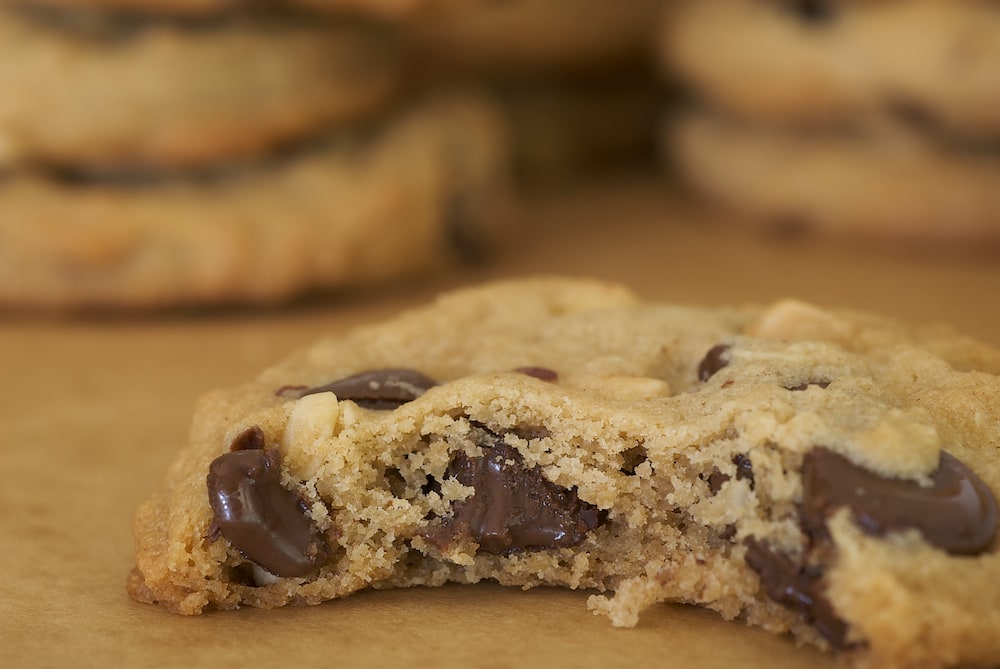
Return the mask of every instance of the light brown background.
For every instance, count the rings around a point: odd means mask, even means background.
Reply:
[[[1000,345],[1000,257],[906,250],[809,239],[778,239],[731,229],[723,217],[699,213],[654,183],[593,189],[586,196],[539,198],[525,210],[526,235],[496,262],[402,287],[313,300],[287,309],[129,318],[56,319],[20,316],[0,318],[0,667],[97,666],[232,666],[621,667],[833,667],[827,658],[760,631],[722,622],[710,613],[681,606],[659,606],[645,614],[636,630],[617,630],[585,611],[586,594],[546,589],[524,592],[489,585],[422,590],[369,592],[318,607],[269,611],[245,610],[184,619],[128,600],[123,582],[132,563],[131,516],[138,503],[154,488],[185,437],[193,402],[204,390],[245,380],[292,349],[429,299],[437,290],[495,277],[538,273],[588,275],[623,281],[648,298],[706,304],[761,302],[784,296],[884,312],[910,322],[944,320],[995,345]]]

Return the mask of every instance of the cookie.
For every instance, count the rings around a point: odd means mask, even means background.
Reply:
[[[403,24],[419,58],[427,62],[430,67],[443,67],[477,73],[509,72],[531,74],[541,71],[598,70],[628,64],[643,64],[648,58],[650,36],[660,5],[658,0],[632,0],[613,2],[602,0],[514,0],[507,2],[460,2],[435,4]]]
[[[666,149],[683,179],[706,198],[735,211],[743,212],[747,222],[765,226],[814,228],[829,233],[873,239],[912,241],[917,244],[943,242],[994,249],[1000,242],[1000,154],[995,150],[977,150],[934,141],[905,129],[801,131],[742,123],[709,114],[685,113],[666,122]]]
[[[864,667],[987,666],[1000,657],[1000,548],[997,537],[1000,352],[940,328],[910,329],[882,318],[786,300],[767,307],[704,309],[641,302],[623,287],[584,280],[541,279],[486,285],[443,296],[432,305],[315,345],[240,387],[208,394],[197,407],[191,443],[168,474],[164,489],[141,506],[136,515],[137,566],[127,580],[131,596],[187,615],[213,608],[321,603],[362,589],[494,580],[518,587],[550,585],[597,590],[588,605],[618,625],[633,625],[640,610],[659,601],[686,601],[841,654]]]
[[[200,178],[127,182],[69,182],[39,175],[12,176],[0,182],[0,304],[10,308],[146,308],[179,305],[277,301],[311,289],[347,287],[430,271],[457,255],[490,247],[504,222],[506,147],[503,125],[491,106],[472,98],[455,97],[422,103],[381,129],[343,131],[319,146],[274,161]]]
[[[327,24],[303,19],[275,18],[268,20],[238,18],[207,24],[136,22],[69,14],[58,23],[29,13],[0,11],[0,88],[0,166],[15,167],[26,164],[157,169],[189,168],[255,157],[274,148],[377,110],[386,103],[397,82],[398,58],[388,33],[368,26]]]
[[[705,97],[730,112],[761,120],[806,123],[824,123],[862,116],[885,116],[919,120],[969,137],[996,137],[1000,132],[1000,77],[996,77],[996,64],[1000,59],[1000,6],[989,1],[945,2],[922,0],[863,2],[832,2],[824,0],[700,0],[671,5],[660,49],[669,67]]]

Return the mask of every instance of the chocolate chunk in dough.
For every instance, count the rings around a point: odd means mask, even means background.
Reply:
[[[230,451],[233,452],[245,450],[262,450],[266,447],[265,436],[261,428],[257,426],[252,426],[241,433],[230,443]]]
[[[554,382],[558,380],[558,373],[555,371],[547,368],[534,366],[528,366],[526,367],[519,367],[513,370],[513,371],[536,378],[543,381],[550,382]]]
[[[806,566],[786,555],[775,551],[766,543],[751,537],[746,542],[747,551],[745,557],[746,562],[758,575],[765,592],[771,600],[797,612],[806,623],[811,625],[836,648],[846,648],[847,624],[836,615],[832,606],[823,594],[822,568]]]
[[[815,534],[822,534],[827,517],[839,507],[849,507],[857,523],[869,534],[882,535],[890,531],[916,528],[929,543],[952,554],[973,555],[986,551],[992,544],[997,533],[998,513],[997,501],[989,488],[975,473],[949,453],[942,451],[938,468],[931,475],[931,485],[926,487],[914,481],[882,477],[853,463],[845,457],[824,448],[815,448],[806,455],[803,464],[803,488],[802,519],[804,528]]]
[[[324,392],[333,392],[339,400],[350,400],[367,409],[382,410],[392,410],[423,395],[430,388],[437,385],[436,381],[416,370],[401,368],[391,368],[368,371],[337,380],[321,386],[306,389],[295,393],[297,397]]]
[[[251,560],[276,576],[289,577],[304,577],[310,575],[327,559],[328,553],[321,537],[296,494],[282,487],[280,479],[280,452],[275,449],[243,449],[221,455],[210,464],[207,480],[208,495],[213,514],[213,522],[219,533]]]
[[[453,514],[438,530],[428,535],[428,540],[442,548],[458,537],[466,535],[479,544],[479,549],[488,553],[505,554],[524,549],[562,548],[577,545],[601,523],[602,515],[598,508],[579,499],[575,490],[563,488],[545,479],[539,467],[527,469],[520,453],[497,437],[493,443],[482,447],[483,457],[469,457],[462,453],[456,454],[449,467],[448,474],[463,484],[475,488],[475,494],[470,498],[455,504]]]
[[[836,18],[837,10],[835,3],[829,0],[794,0],[791,2],[786,3],[788,8],[803,22],[816,25],[825,24]]]
[[[720,344],[711,348],[706,354],[698,366],[698,377],[700,381],[706,381],[717,372],[729,364],[730,360],[730,348],[728,345]]]

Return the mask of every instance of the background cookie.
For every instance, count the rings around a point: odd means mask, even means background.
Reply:
[[[105,168],[122,166],[155,169],[189,168],[254,156],[382,107],[395,87],[398,64],[392,36],[371,27],[282,18],[262,20],[236,18],[203,26],[160,22],[124,22],[92,16],[55,24],[22,13],[1,11],[0,20],[0,144],[0,165],[43,164]]]
[[[666,146],[682,176],[697,190],[716,202],[746,213],[748,221],[781,226],[810,226],[836,233],[847,233],[875,238],[995,244],[1000,243],[1000,164],[995,153],[949,148],[908,132],[890,133],[799,131],[724,120],[715,115],[689,113],[669,120],[665,128]]]
[[[454,99],[422,104],[369,139],[356,132],[329,139],[328,144],[261,166],[202,179],[126,184],[67,184],[38,175],[12,177],[0,183],[0,303],[15,307],[150,307],[206,303],[275,301],[315,288],[355,285],[429,270],[476,243],[488,248],[503,217],[504,146],[502,126],[490,108],[470,99]]]
[[[994,136],[1000,133],[1000,78],[996,74],[996,63],[1000,61],[1000,6],[988,1],[940,2],[933,0],[897,0],[873,2],[694,0],[670,6],[659,48],[667,65],[706,98],[733,113],[766,120],[800,122],[827,122],[868,115],[900,116],[972,136]]]

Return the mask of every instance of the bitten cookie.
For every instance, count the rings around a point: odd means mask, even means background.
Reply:
[[[137,565],[127,581],[132,597],[189,615],[213,608],[316,603],[367,588],[492,580],[518,586],[554,585],[598,590],[588,604],[618,625],[633,625],[640,610],[659,601],[686,601],[841,654],[863,667],[993,666],[1000,655],[1000,569],[996,493],[1000,488],[1000,352],[940,328],[912,330],[882,318],[785,301],[763,308],[702,309],[641,302],[622,287],[595,282],[552,279],[494,284],[447,295],[429,306],[318,344],[242,386],[208,395],[199,403],[190,444],[170,471],[164,489],[140,507],[136,517]]]
[[[0,10],[0,150],[0,167],[15,167],[26,164],[105,168],[125,166],[152,169],[188,168],[252,157],[381,108],[395,87],[399,62],[391,33],[368,26],[338,25],[285,17],[266,20],[235,18],[206,25],[141,21],[68,14],[58,22],[29,13]]]
[[[14,176],[0,182],[0,305],[19,308],[148,307],[197,304],[276,301],[314,288],[339,288],[432,270],[462,251],[489,248],[503,226],[507,168],[505,130],[492,107],[476,99],[456,97],[421,103],[380,129],[342,131],[312,148],[265,163],[199,178],[75,183],[38,175]]]
[[[665,126],[665,151],[681,175],[700,195],[742,214],[741,220],[763,226],[806,226],[834,234],[925,243],[945,242],[961,245],[1000,246],[1000,152],[958,146],[918,135],[903,128],[806,130],[799,131],[743,123],[708,114],[687,113],[668,120]]]
[[[660,49],[667,64],[698,91],[727,111],[762,120],[789,122],[827,122],[868,115],[913,118],[968,136],[995,137],[1000,131],[1000,81],[995,68],[1000,59],[1000,5],[990,1],[942,2],[935,0],[895,0],[871,2],[835,2],[827,0],[689,0],[670,4]]]

